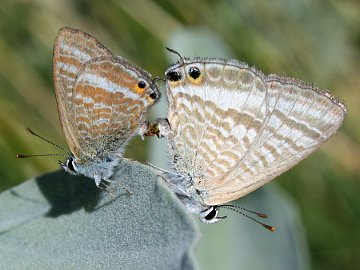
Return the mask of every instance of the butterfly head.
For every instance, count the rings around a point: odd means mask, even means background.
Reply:
[[[78,165],[77,165],[74,157],[73,156],[69,156],[66,160],[65,162],[59,162],[62,168],[67,172],[73,175],[79,175],[79,170]]]
[[[224,216],[220,217],[218,215],[219,211],[218,206],[211,206],[199,213],[199,217],[201,221],[208,224],[212,224],[220,221],[226,218],[228,216]]]

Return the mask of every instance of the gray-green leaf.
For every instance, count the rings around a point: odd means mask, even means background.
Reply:
[[[58,171],[35,178],[0,194],[0,269],[195,269],[192,257],[192,247],[197,238],[197,232],[191,217],[169,191],[162,184],[148,167],[135,162],[125,161],[119,165],[114,175],[116,191],[116,197],[98,189],[92,180],[84,177],[73,177],[62,171]],[[129,194],[122,187],[126,188],[133,193]]]

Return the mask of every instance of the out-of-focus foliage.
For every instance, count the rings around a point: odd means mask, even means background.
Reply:
[[[0,77],[0,188],[5,189],[35,175],[57,168],[57,160],[52,158],[16,160],[15,153],[52,153],[58,150],[28,135],[23,128],[29,126],[51,140],[65,145],[58,120],[53,89],[51,63],[53,42],[58,29],[64,26],[80,28],[94,35],[115,53],[123,56],[156,76],[161,76],[166,68],[165,48],[168,37],[181,27],[205,27],[212,30],[223,39],[238,59],[257,66],[266,73],[274,73],[296,77],[305,81],[314,82],[320,87],[330,89],[332,93],[342,97],[348,106],[348,116],[341,131],[317,152],[278,180],[293,196],[299,204],[309,241],[312,269],[353,269],[360,265],[360,229],[358,225],[360,221],[360,124],[360,79],[358,75],[360,68],[360,4],[357,0],[337,1],[276,0],[216,1],[142,1],[138,0],[114,1],[77,0],[57,1],[35,0],[26,1],[16,0],[2,0],[0,4]],[[145,144],[136,139],[127,152],[128,156],[142,159],[146,158]]]

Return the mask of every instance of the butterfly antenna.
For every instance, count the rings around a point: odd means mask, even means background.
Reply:
[[[259,217],[262,218],[267,218],[269,217],[265,214],[253,211],[239,206],[233,205],[220,205],[223,206],[230,207],[239,209],[250,213],[254,214]]]
[[[158,171],[162,172],[160,173],[174,174],[176,174],[170,171],[168,171],[156,166],[149,162],[145,160],[143,160],[140,162],[151,167]]]
[[[64,148],[55,143],[50,141],[36,133],[34,131],[27,127],[26,130],[27,131],[32,135],[37,137],[46,142],[62,150],[62,151],[67,152]]]
[[[65,154],[54,153],[50,154],[28,154],[30,155],[24,154],[17,154],[16,157],[19,158],[24,158],[37,157],[41,157],[58,156],[67,156],[70,154]],[[31,135],[35,136],[48,143],[54,146],[67,153],[67,151],[62,147],[48,140],[36,133],[32,130],[30,128],[26,128],[26,131],[30,133]]]
[[[166,82],[166,79],[161,77],[155,77],[152,79],[152,83],[156,83],[158,81]]]
[[[167,50],[172,53],[176,54],[180,59],[181,60],[185,59],[184,58],[179,52],[173,49],[166,47]]]
[[[54,153],[56,154],[32,154],[28,155],[24,154],[17,154],[16,157],[19,158],[23,158],[38,157],[42,157],[57,156],[68,156],[65,154],[58,154]]]
[[[225,208],[231,210],[240,214],[257,223],[262,226],[266,229],[272,232],[276,231],[274,227],[261,222],[243,212],[237,209],[239,209],[252,213],[262,218],[266,218],[268,217],[264,214],[259,213],[239,207],[232,205],[220,205],[219,208]]]

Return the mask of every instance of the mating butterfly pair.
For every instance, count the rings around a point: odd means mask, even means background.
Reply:
[[[155,167],[167,184],[190,211],[199,214],[202,222],[213,223],[225,218],[218,216],[218,208],[235,208],[225,203],[239,198],[255,190],[298,163],[334,135],[344,121],[346,113],[345,105],[327,92],[297,80],[273,75],[267,76],[239,61],[213,58],[199,58],[189,59],[181,57],[177,63],[169,67],[165,72],[166,92],[169,103],[167,119],[158,119],[154,125],[149,125],[146,119],[146,113],[160,98],[160,91],[149,73],[128,63],[124,58],[114,55],[93,37],[79,30],[62,28],[55,41],[53,64],[55,91],[60,120],[66,140],[72,154],[61,166],[71,174],[81,174],[94,179],[97,186],[108,183],[128,141],[134,136],[156,135],[167,138],[173,171],[166,171]],[[260,223],[269,229],[274,228]]]

